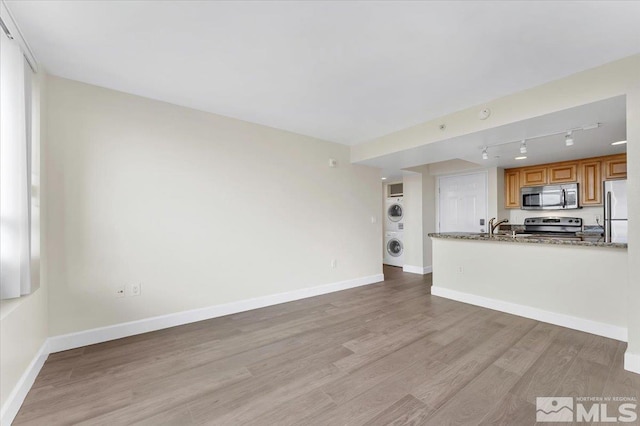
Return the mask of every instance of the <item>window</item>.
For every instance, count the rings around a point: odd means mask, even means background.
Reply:
[[[7,36],[4,31],[0,31],[0,221],[0,298],[4,299],[13,298],[28,294],[39,286],[39,273],[32,268],[33,245],[39,249],[39,233],[32,233],[32,225],[37,225],[37,220],[32,223],[32,217],[38,218],[37,210],[39,206],[37,202],[33,202],[32,195],[38,196],[38,191],[32,192],[32,184],[38,182],[39,168],[39,148],[33,137],[38,134],[38,116],[33,114],[37,105],[33,98],[33,72],[26,61],[19,44]]]

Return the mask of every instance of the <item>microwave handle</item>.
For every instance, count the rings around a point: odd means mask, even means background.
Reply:
[[[566,208],[566,190],[564,189],[562,189],[562,200],[561,205],[562,203],[562,208]]]

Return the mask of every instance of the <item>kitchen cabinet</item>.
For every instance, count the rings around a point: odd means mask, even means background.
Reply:
[[[603,181],[619,179],[626,179],[626,154],[615,155],[598,157],[518,168],[506,169],[504,173],[505,197],[505,208],[520,208],[520,193],[522,187],[552,184],[563,184],[577,182],[579,186],[580,196],[580,206],[593,206],[602,205],[603,201],[602,189]]]
[[[627,170],[626,153],[618,155],[607,157],[603,164],[604,164],[604,180],[623,179],[627,179]]]
[[[505,188],[505,208],[520,208],[520,170],[505,170],[504,186]]]
[[[578,181],[578,164],[575,162],[570,162],[568,163],[560,163],[548,166],[548,183],[553,184],[572,183]]]
[[[598,159],[592,159],[580,161],[580,205],[585,206],[602,204],[602,161]]]
[[[536,166],[534,167],[529,167],[521,169],[521,186],[533,186],[544,185],[548,183],[547,177],[547,173],[548,169],[546,166]]]

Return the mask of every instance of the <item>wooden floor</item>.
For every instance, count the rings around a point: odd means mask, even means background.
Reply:
[[[430,295],[430,277],[403,273],[399,268],[385,267],[386,282],[58,353],[50,355],[16,419],[15,424],[51,425],[60,424],[113,425],[128,424],[163,425],[216,424],[235,425],[442,424],[491,424],[522,425],[535,424],[535,397],[540,396],[640,396],[640,376],[623,371],[624,343],[452,301]]]

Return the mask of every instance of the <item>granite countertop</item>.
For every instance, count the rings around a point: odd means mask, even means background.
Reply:
[[[453,232],[449,233],[429,233],[428,236],[434,238],[440,238],[479,241],[489,241],[515,243],[528,243],[539,244],[562,245],[584,246],[599,247],[618,248],[627,249],[627,243],[613,243],[604,241],[604,237],[598,234],[583,233],[577,237],[570,238],[547,237],[538,235],[524,236],[519,236],[518,234],[514,237],[509,234],[495,234],[490,236],[486,233],[464,233]]]

